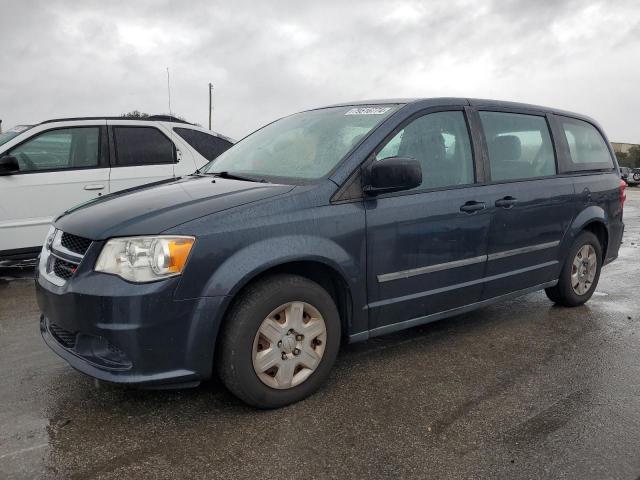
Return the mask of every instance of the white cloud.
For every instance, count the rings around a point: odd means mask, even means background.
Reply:
[[[105,2],[90,0],[79,3],[62,1],[5,2],[0,20],[2,74],[0,78],[0,117],[6,126],[62,116],[117,114],[136,109],[154,113],[167,112],[166,67],[171,69],[173,110],[189,120],[207,124],[207,83],[215,85],[214,128],[237,138],[272,119],[305,108],[351,99],[423,96],[462,96],[504,99],[543,104],[590,114],[603,123],[611,138],[640,142],[635,120],[640,103],[637,87],[640,81],[640,21],[635,1],[529,0],[452,0],[428,2],[372,0],[363,3],[334,0],[313,3],[284,0],[277,2],[224,2],[196,1],[185,4],[172,1]]]

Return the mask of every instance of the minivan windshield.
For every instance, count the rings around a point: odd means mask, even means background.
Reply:
[[[18,125],[0,134],[0,146],[6,143],[21,133],[31,128],[31,125]]]
[[[239,142],[201,169],[201,173],[214,173],[225,172],[263,179],[276,179],[305,182],[321,178],[327,175],[358,142],[399,107],[395,104],[373,105],[332,107],[302,112],[278,120],[256,131]]]

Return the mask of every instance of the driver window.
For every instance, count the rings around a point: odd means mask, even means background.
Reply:
[[[58,129],[45,132],[13,148],[9,153],[17,158],[21,172],[26,172],[97,167],[99,156],[99,127],[83,127],[79,128]]]
[[[429,189],[474,184],[474,177],[473,160],[469,135],[463,112],[459,111],[451,111],[428,114],[413,120],[388,141],[375,157],[376,161],[391,157],[407,157],[416,159],[421,163],[423,182],[417,189]]]

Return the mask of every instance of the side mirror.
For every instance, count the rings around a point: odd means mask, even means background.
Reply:
[[[0,175],[11,175],[19,172],[20,168],[16,157],[10,155],[6,155],[0,158]]]
[[[390,157],[373,162],[369,168],[368,183],[363,190],[370,195],[413,189],[422,183],[422,178],[421,165],[416,159],[404,157]]]

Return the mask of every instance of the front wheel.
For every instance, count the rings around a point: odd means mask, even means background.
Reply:
[[[220,377],[229,390],[246,403],[261,408],[276,408],[301,400],[315,391],[326,379],[336,358],[341,337],[339,315],[332,297],[318,284],[303,277],[283,274],[269,277],[249,286],[235,302],[224,326],[217,361],[217,368]]]
[[[569,307],[580,306],[590,299],[598,283],[602,264],[602,248],[598,239],[593,233],[584,230],[576,239],[564,263],[557,285],[545,290],[547,297],[557,304]]]

